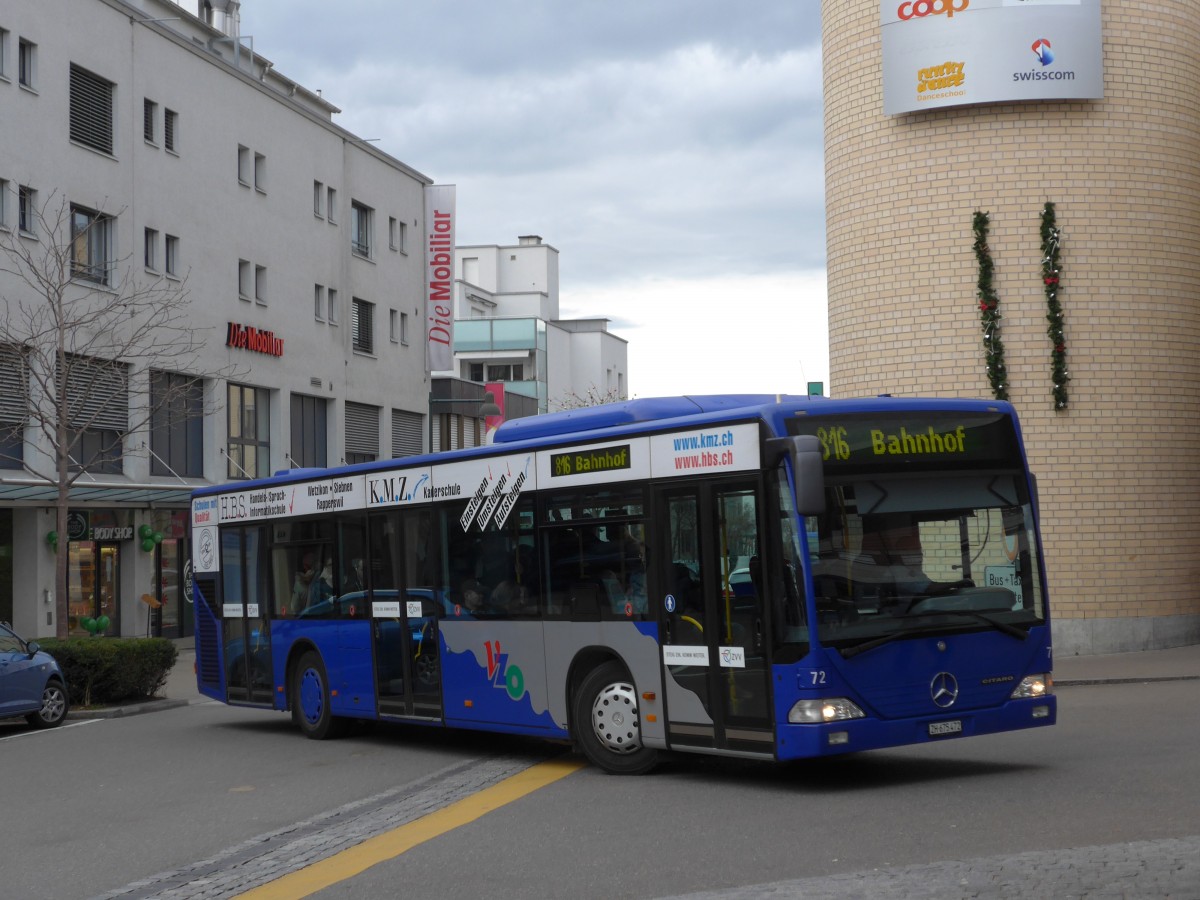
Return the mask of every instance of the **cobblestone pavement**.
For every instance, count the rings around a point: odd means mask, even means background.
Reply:
[[[94,900],[216,900],[233,897],[326,858],[384,832],[397,828],[478,792],[524,770],[532,764],[527,753],[519,757],[499,757],[488,760],[470,760],[435,773],[424,780],[347,805],[282,830],[254,837],[213,857],[173,871],[163,872],[100,895]]]
[[[1136,842],[1061,850],[1028,852],[1015,855],[896,867],[683,895],[664,900],[826,900],[852,898],[884,900],[990,900],[994,898],[1026,898],[1032,900],[1198,900],[1200,896],[1200,835],[1183,838]]]

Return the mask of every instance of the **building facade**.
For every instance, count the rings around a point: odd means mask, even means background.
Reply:
[[[1103,97],[992,103],[884,115],[879,0],[822,0],[831,383],[835,395],[991,396],[992,386],[980,314],[998,310],[1006,389],[1021,417],[1031,465],[1037,476],[1058,655],[1133,650],[1200,642],[1200,317],[1200,5],[1196,0],[1101,5]],[[900,4],[898,27],[938,27],[953,38],[953,28],[1001,4],[958,0],[952,22],[943,4]],[[1071,47],[1069,34],[1029,33],[1014,50],[1034,72]],[[939,89],[963,73],[949,69],[944,43],[929,51],[928,66],[939,65],[928,88]],[[1047,203],[1053,204],[1057,267],[1049,271],[1042,233]],[[986,257],[975,252],[975,214],[988,214]],[[1063,335],[1047,335],[1052,293],[1063,313]],[[995,302],[980,295],[981,271],[990,258]],[[1070,380],[1054,386],[1060,362]]]
[[[39,381],[23,362],[33,337],[21,334],[13,311],[45,303],[36,287],[0,273],[0,295],[7,311],[0,421],[9,436],[0,449],[0,616],[30,638],[57,632],[53,539],[70,541],[68,633],[83,634],[104,617],[109,635],[188,634],[190,627],[185,530],[188,493],[195,485],[264,475],[283,468],[331,465],[417,453],[427,446],[430,380],[425,371],[423,245],[427,177],[333,123],[336,106],[279,73],[237,33],[237,3],[177,5],[166,0],[43,0],[0,7],[0,238],[19,253],[65,243],[71,263],[65,298],[115,306],[133,291],[156,290],[179,306],[181,330],[202,342],[204,351],[184,358],[150,349],[131,360],[76,353],[79,371],[105,373],[67,386],[89,417],[74,423],[85,436],[71,465],[85,470],[72,488],[69,535],[54,535],[53,485],[43,477],[54,447],[28,412]],[[148,412],[174,385],[173,404]],[[93,353],[102,342],[79,343]]]
[[[454,373],[444,373],[479,383],[503,383],[507,393],[532,399],[541,413],[627,397],[628,380],[627,341],[609,332],[607,318],[560,319],[558,250],[535,235],[521,236],[515,245],[457,246],[456,251]]]

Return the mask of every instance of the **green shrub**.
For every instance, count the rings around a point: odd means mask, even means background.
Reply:
[[[39,642],[44,650],[56,659],[64,673],[71,702],[75,706],[105,705],[152,697],[160,691],[177,659],[178,651],[173,642],[162,638],[108,638],[83,637],[64,640],[46,639]]]

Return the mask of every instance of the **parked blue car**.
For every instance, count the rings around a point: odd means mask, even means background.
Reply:
[[[26,642],[4,624],[0,624],[0,719],[22,716],[35,728],[51,728],[59,725],[65,720],[68,710],[68,697],[65,678],[57,662],[35,642]]]

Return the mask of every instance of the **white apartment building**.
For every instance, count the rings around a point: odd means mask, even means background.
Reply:
[[[188,7],[163,0],[41,0],[0,5],[0,230],[19,247],[40,247],[50,240],[37,213],[62,211],[81,229],[72,244],[72,289],[120,298],[123,283],[156,284],[186,296],[185,326],[207,344],[196,368],[182,371],[152,363],[130,363],[127,381],[81,398],[105,414],[92,419],[88,439],[116,441],[111,449],[75,462],[86,470],[71,492],[69,632],[77,634],[85,620],[108,616],[110,635],[189,634],[187,496],[195,485],[263,475],[296,466],[324,466],[421,452],[427,439],[430,381],[425,371],[423,253],[425,176],[333,123],[334,105],[281,74],[237,34],[237,2],[203,0]],[[29,638],[56,633],[53,486],[32,471],[49,450],[14,398],[30,388],[17,342],[9,341],[2,363],[0,419],[17,438],[0,444],[0,616]],[[158,386],[208,372],[200,392],[188,395],[173,419],[142,422],[139,414]],[[7,312],[39,298],[28,285],[0,273],[0,295]]]
[[[536,235],[521,236],[516,245],[457,246],[454,357],[458,369],[450,374],[473,382],[504,383],[507,393],[536,399],[537,412],[551,412],[580,405],[580,401],[626,398],[628,381],[627,341],[609,332],[607,318],[560,319],[558,250]]]

